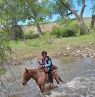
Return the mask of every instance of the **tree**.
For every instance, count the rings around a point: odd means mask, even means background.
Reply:
[[[95,24],[95,0],[91,0],[92,6],[91,11],[92,9],[92,14],[91,25],[90,24],[91,29],[93,29]]]
[[[81,9],[80,13],[78,12],[77,11],[74,7],[73,0],[58,0],[55,2],[59,2],[63,8],[64,9],[66,9],[65,12],[65,14],[67,9],[67,13],[69,12],[69,13],[74,15],[75,16],[77,21],[79,22],[83,32],[86,33],[89,31],[86,25],[83,20],[83,15],[86,5],[85,6],[86,0],[78,0],[77,2],[79,6],[82,6]]]
[[[73,0],[69,1],[71,0],[60,0],[60,2],[63,6],[64,7],[71,12],[73,13],[71,14],[74,14],[76,18],[79,22],[83,23],[83,15],[86,5],[85,4],[85,0],[80,1],[82,0],[78,0],[78,3],[81,2],[82,6],[80,14],[78,14],[78,12],[74,9],[73,9],[71,5],[70,7],[70,5],[72,1]]]
[[[8,32],[6,28],[5,30],[5,26],[3,29],[0,29],[0,67],[1,67],[9,60],[11,52],[10,54],[11,51],[11,47],[10,49],[9,43]]]
[[[48,2],[48,0],[40,1],[39,3],[39,0],[24,0],[20,1],[22,0],[17,0],[19,4],[19,6],[22,6],[22,13],[20,14],[23,14],[23,17],[25,21],[26,19],[31,20],[32,24],[33,22],[35,26],[36,25],[38,33],[40,36],[42,33],[42,31],[40,27],[40,23],[42,23],[46,18],[46,17],[50,15],[50,13],[49,9],[46,5]]]
[[[57,14],[59,14],[62,18],[66,17],[65,18],[72,14],[72,13],[68,11],[64,6],[63,8],[63,4],[59,1],[61,0],[57,0],[53,7],[54,7],[54,13]],[[72,5],[72,4],[71,3],[71,5]]]
[[[39,12],[40,7],[37,1],[34,1],[32,2],[28,0],[26,0],[26,3],[28,7],[30,10],[29,10],[31,13],[29,13],[30,15],[30,18],[33,19],[38,31],[38,34],[41,35],[42,33],[42,31],[39,24],[40,18],[39,14],[40,10]],[[31,14],[32,13],[32,15]]]
[[[95,19],[95,15],[92,15],[91,24],[90,26],[92,30],[94,27]]]
[[[6,22],[9,29],[9,33],[10,39],[18,39],[22,37],[20,36],[24,34],[23,33],[22,28],[18,25],[18,21],[22,19],[22,17],[20,13],[21,13],[20,7],[19,7],[17,2],[12,0],[3,0],[3,2],[0,2],[0,5],[2,5],[1,8],[1,16],[3,19],[3,21],[5,17],[6,21]]]

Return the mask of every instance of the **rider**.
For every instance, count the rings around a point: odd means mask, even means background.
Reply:
[[[40,61],[39,64],[44,67],[45,71],[48,75],[48,81],[52,83],[53,83],[52,72],[52,61],[50,57],[48,55],[47,57],[47,52],[46,51],[42,51],[41,55],[42,55],[41,63]]]

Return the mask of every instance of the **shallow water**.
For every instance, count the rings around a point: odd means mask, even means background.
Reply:
[[[47,87],[46,88],[46,94],[48,94],[44,97],[95,97],[95,59],[93,58],[79,58],[65,57],[67,58],[63,58],[53,59],[53,63],[57,65],[55,66],[58,66],[59,75],[60,75],[65,83],[58,85],[55,82],[55,86],[51,88]],[[27,61],[20,65],[16,66],[8,66],[7,69],[9,69],[5,75],[2,79],[6,86],[8,90],[2,87],[0,87],[0,97],[7,97],[9,93],[11,95],[8,97],[40,97],[40,92],[38,87],[35,82],[31,79],[27,84],[26,86],[22,86],[21,82],[22,80],[22,75],[25,67],[28,68],[36,68],[38,65],[35,58],[35,60],[31,61]],[[11,91],[8,91],[9,90]]]

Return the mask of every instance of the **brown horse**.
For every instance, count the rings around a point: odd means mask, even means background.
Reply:
[[[25,85],[26,85],[26,84],[32,77],[34,79],[39,87],[42,94],[44,94],[45,83],[46,83],[47,78],[47,74],[46,74],[44,69],[39,68],[37,69],[25,69],[25,71],[23,75],[23,79],[22,84]],[[52,72],[53,77],[56,81],[58,85],[60,83],[58,82],[63,82],[59,76],[57,72],[57,69],[53,69]]]

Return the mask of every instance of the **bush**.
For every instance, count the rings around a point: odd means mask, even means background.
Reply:
[[[9,45],[9,40],[7,27],[6,29],[4,28],[5,29],[0,30],[0,66],[2,66],[8,61],[10,60],[11,56],[11,49]],[[1,68],[2,67],[0,67],[0,68]]]
[[[61,27],[53,27],[52,32],[52,34],[57,36],[58,37],[65,37],[78,36],[84,34],[84,33],[81,26],[78,22],[74,21],[72,21],[67,23],[64,25],[59,26]]]
[[[16,25],[12,25],[9,30],[10,31],[10,35],[9,35],[11,40],[14,40],[23,39],[24,35],[23,31],[21,27],[22,26]]]
[[[52,32],[52,34],[56,35],[57,37],[61,37],[62,29],[59,27],[55,27],[57,26],[53,27]]]
[[[38,34],[34,34],[33,31],[30,31],[28,34],[24,35],[24,39],[31,39],[39,37],[39,35]]]

